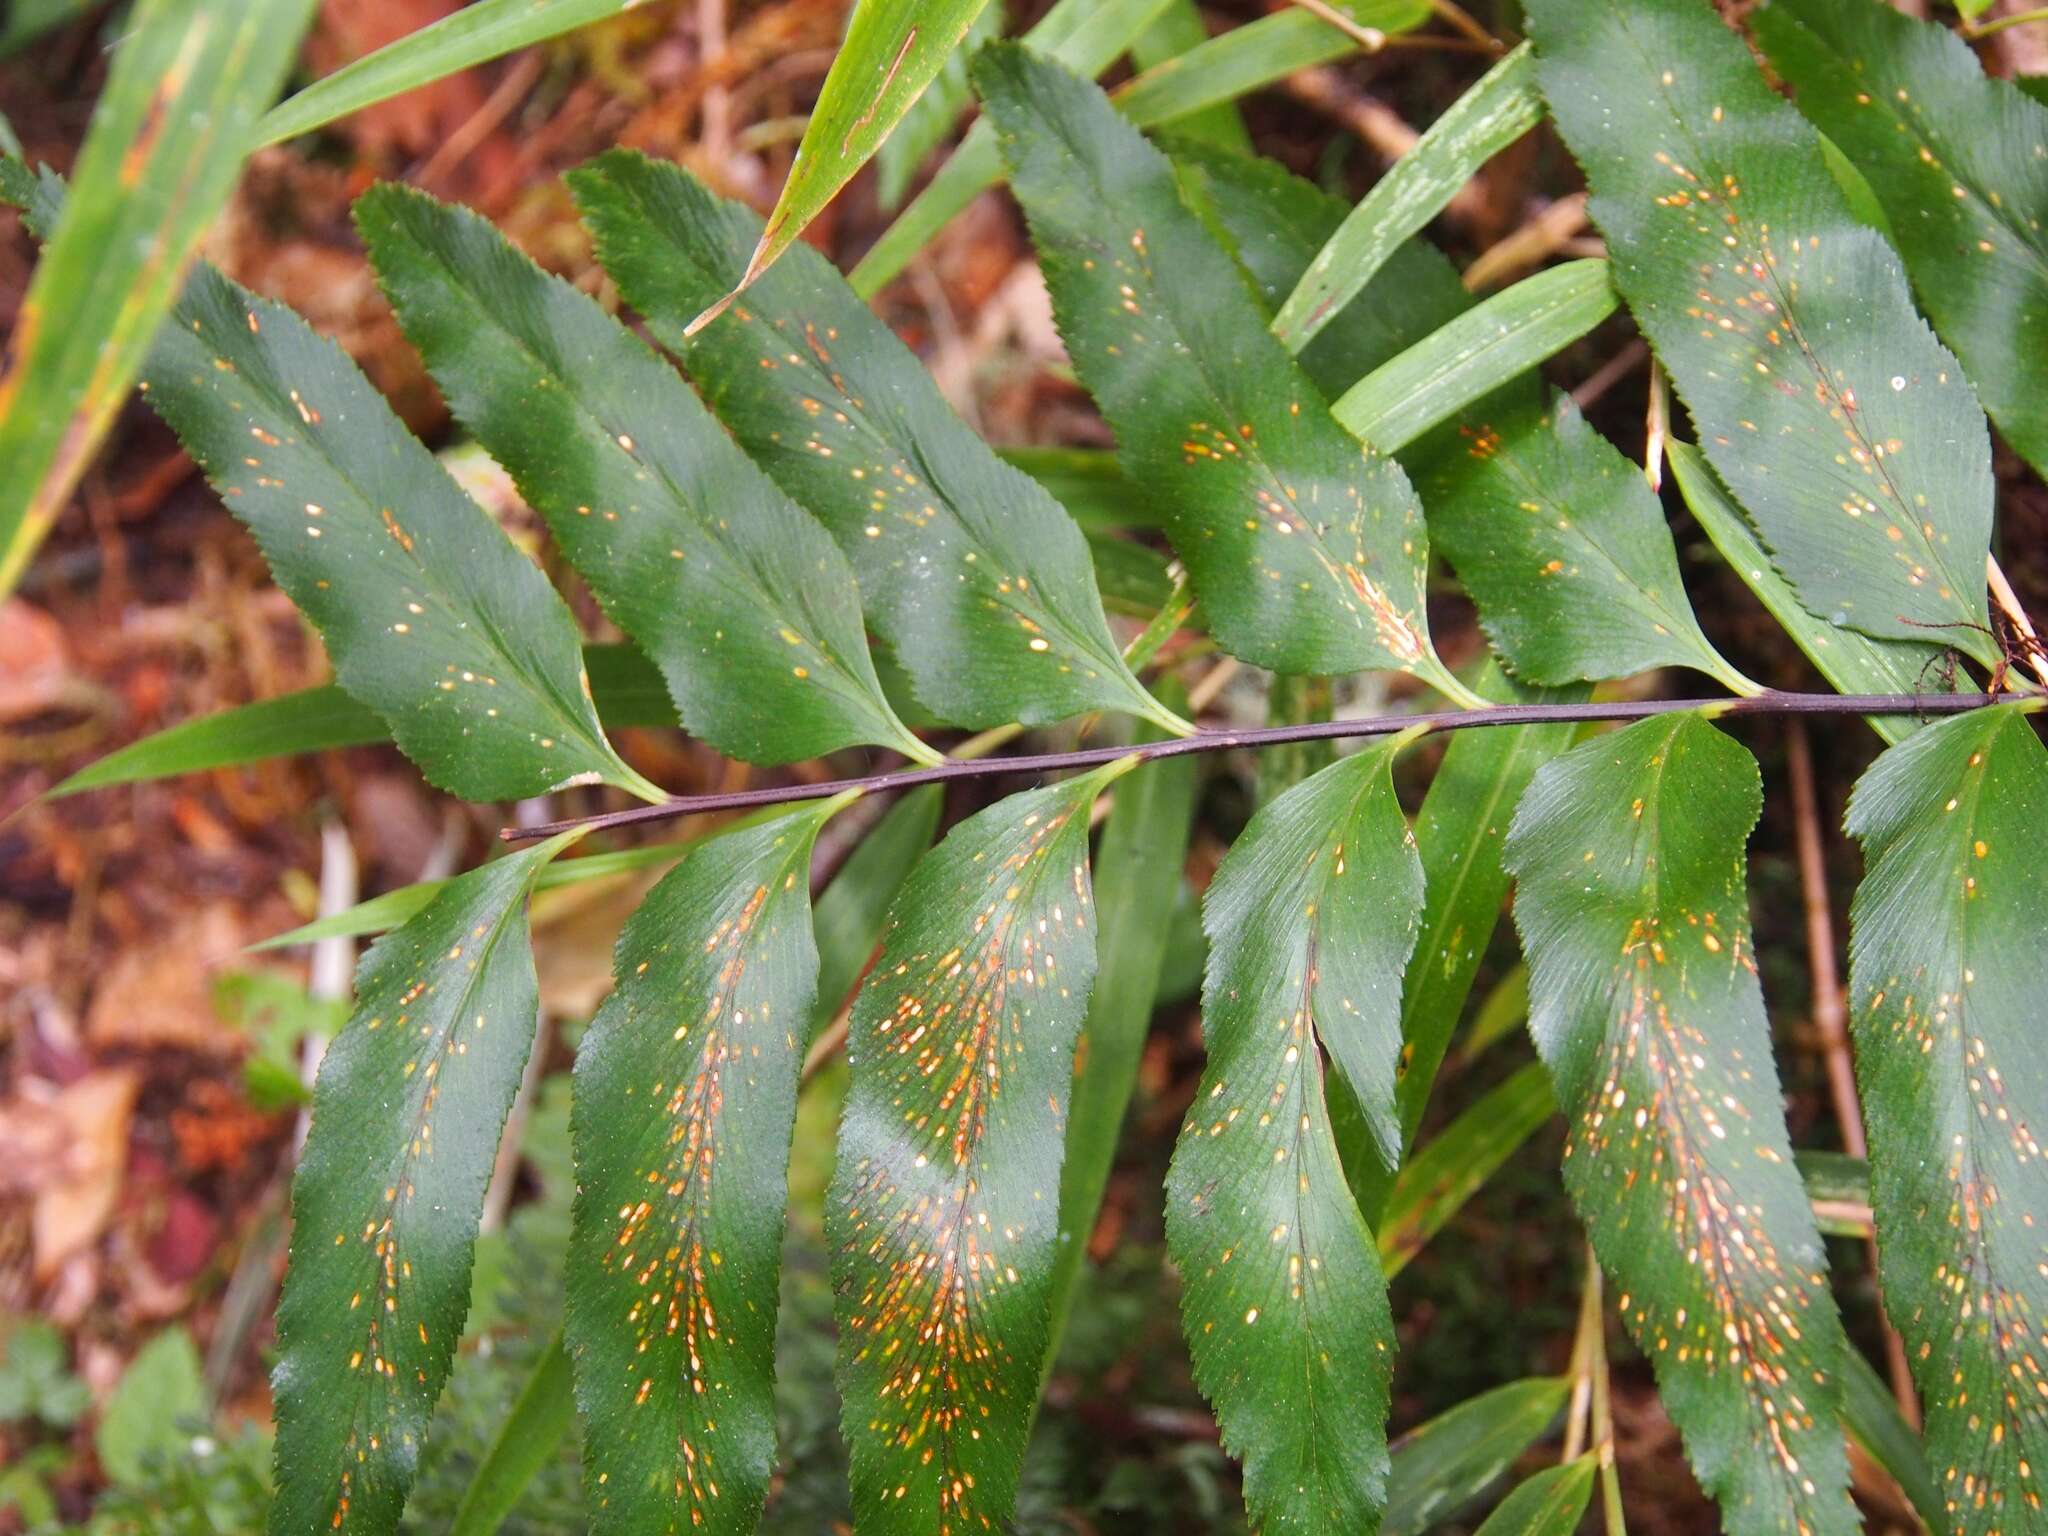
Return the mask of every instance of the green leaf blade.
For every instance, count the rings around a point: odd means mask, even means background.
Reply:
[[[519,798],[573,783],[607,781],[659,798],[612,750],[597,719],[572,617],[541,573],[459,488],[349,361],[291,310],[243,291],[209,268],[200,268],[151,356],[144,383],[150,399],[261,546],[278,583],[324,634],[342,686],[384,718],[400,746],[434,784],[473,801]]]
[[[1561,132],[1588,175],[1592,215],[1607,237],[1615,281],[1698,426],[1704,452],[1757,525],[1804,605],[1824,620],[1882,638],[1923,639],[1926,627],[1986,624],[1985,565],[1992,505],[1989,446],[1981,411],[1961,368],[1913,310],[1898,258],[1856,216],[1828,174],[1813,131],[1768,88],[1744,45],[1703,0],[1534,0],[1527,9],[1545,92]],[[1985,634],[1951,627],[1948,639],[1988,663],[1997,658]]]
[[[1434,1082],[1500,919],[1509,884],[1501,849],[1515,807],[1538,767],[1571,745],[1573,727],[1541,724],[1504,729],[1454,732],[1415,820],[1415,836],[1425,872],[1426,897],[1414,962],[1403,977],[1402,1053],[1396,1091],[1405,1151],[1421,1123]],[[1348,1176],[1368,1222],[1379,1231],[1397,1165],[1383,1161],[1347,1083],[1333,1090],[1333,1114]],[[1538,691],[1515,684],[1490,662],[1474,682],[1477,694],[1493,702],[1569,702],[1585,696],[1585,689]]]
[[[1985,408],[2008,442],[2039,470],[2048,470],[2048,216],[2048,109],[2011,81],[1987,77],[1969,46],[1952,31],[1876,4],[1778,0],[1755,16],[1756,33],[1778,72],[1794,86],[1799,107],[1858,168],[1884,209],[1918,298],[1943,339],[1961,358]]]
[[[868,301],[895,279],[946,224],[981,193],[1000,182],[1004,168],[989,125],[978,120],[928,185],[895,220],[847,277],[857,296]],[[1022,40],[1091,77],[1110,67],[1160,16],[1173,0],[1058,0]]]
[[[1658,500],[1637,468],[1584,420],[1568,397],[1556,393],[1545,410],[1507,402],[1500,416],[1468,416],[1419,481],[1433,538],[1464,580],[1490,637],[1522,679],[1543,685],[1614,679],[1665,665],[1688,666],[1749,692],[1755,689],[1723,661],[1701,632],[1684,590],[1676,552]]]
[[[493,1536],[510,1516],[533,1479],[551,1459],[575,1420],[575,1404],[571,1366],[558,1329],[528,1376],[504,1422],[475,1473],[450,1526],[449,1536]]]
[[[769,763],[803,760],[859,743],[887,744],[924,763],[936,758],[894,717],[869,658],[853,571],[828,534],[756,469],[671,367],[579,291],[535,266],[480,217],[388,184],[359,199],[356,214],[384,291],[456,412],[544,518],[609,615],[662,668],[686,728],[728,756]]]
[[[774,1462],[773,1348],[788,1150],[795,1119],[797,1079],[816,986],[817,960],[809,898],[809,858],[818,829],[842,802],[827,801],[705,843],[654,889],[622,933],[614,961],[617,984],[578,1052],[573,1123],[578,1182],[569,1264],[566,1332],[583,1417],[587,1498],[596,1532],[750,1532],[759,1516]]]
[[[247,152],[249,127],[280,86],[312,15],[312,0],[259,0],[225,8],[199,0],[144,0],[130,11],[73,177],[74,188],[22,301],[0,389],[0,567],[0,595],[14,587],[76,485],[134,381],[204,233],[228,198]]]
[[[992,0],[979,13],[961,41],[875,153],[878,203],[886,210],[899,207],[916,172],[958,122],[973,98],[967,75],[967,61],[982,44],[1002,35],[1005,25],[1006,0]]]
[[[870,1533],[972,1532],[1006,1521],[1013,1505],[1047,1341],[1065,1113],[1074,1055],[1095,966],[1094,914],[1087,870],[1087,812],[1099,788],[1128,761],[1088,776],[1010,798],[961,824],[917,866],[895,902],[881,955],[856,1001],[847,1043],[851,1080],[827,1214],[840,1334],[838,1371],[857,1522]]]
[[[615,152],[570,178],[607,268],[662,342],[680,352],[712,407],[771,478],[824,523],[854,567],[871,620],[908,671],[921,702],[958,725],[1044,724],[1102,707],[1144,715],[1184,734],[1126,669],[1108,630],[1085,542],[1068,517],[1031,478],[1003,463],[947,406],[926,370],[813,250],[791,250],[725,315],[690,339],[683,323],[730,284],[754,238],[754,215],[714,197],[683,172]]]
[[[819,956],[817,996],[809,1036],[829,1024],[849,1000],[882,935],[890,905],[918,860],[930,849],[943,809],[944,785],[934,784],[911,789],[861,841],[814,906],[813,918]]]
[[[1231,152],[1178,137],[1169,145],[1183,198],[1212,225],[1239,260],[1265,310],[1277,311],[1321,248],[1343,223],[1350,207],[1268,158]],[[1473,305],[1452,264],[1424,240],[1410,239],[1395,245],[1380,269],[1297,355],[1302,369],[1326,395],[1335,398],[1360,378],[1427,337]]]
[[[502,1129],[532,1043],[538,998],[524,905],[533,880],[569,839],[559,838],[488,864],[451,882],[416,918],[368,952],[357,977],[357,1010],[323,1059],[305,1153],[293,1185],[294,1251],[279,1309],[277,1492],[269,1529],[278,1536],[307,1531],[374,1532],[395,1526],[467,1312],[476,1232]]]
[[[1399,466],[1351,441],[1331,422],[1325,401],[1273,338],[1234,263],[1177,193],[1171,163],[1121,119],[1095,87],[1019,47],[995,44],[976,59],[974,77],[1000,136],[1075,367],[1114,428],[1126,473],[1165,505],[1168,529],[1220,644],[1245,660],[1280,671],[1327,675],[1371,667],[1398,668],[1439,682],[1443,671],[1428,640],[1423,588],[1426,547],[1419,506]]]
[[[1245,1463],[1247,1505],[1254,1524],[1273,1531],[1369,1531],[1385,1504],[1388,1463],[1385,1442],[1393,1333],[1379,1257],[1343,1176],[1325,1097],[1325,1055],[1356,1089],[1387,1161],[1398,1160],[1399,1130],[1393,1095],[1401,982],[1422,901],[1422,872],[1388,775],[1394,747],[1378,746],[1341,761],[1286,792],[1255,816],[1208,888],[1203,919],[1211,944],[1203,997],[1208,1062],[1167,1178],[1168,1248],[1184,1278],[1183,1319],[1199,1385],[1216,1410],[1226,1446]]]
[[[1140,73],[1190,52],[1211,40],[1207,25],[1194,0],[1172,0],[1145,31],[1136,36],[1130,48],[1131,67]],[[1183,135],[1247,157],[1253,153],[1252,141],[1237,106],[1225,101],[1184,117],[1179,126]]]
[[[2048,1120],[2048,1086],[2037,1042],[2038,1002],[2048,985],[2047,882],[2037,851],[2048,800],[2048,756],[2021,706],[1999,706],[1931,725],[1878,759],[1851,796],[1847,825],[1863,846],[1869,869],[1852,906],[1851,1015],[1870,1143],[1872,1190],[1885,1303],[1904,1340],[1927,1406],[1926,1440],[1952,1532],[1984,1533],[2025,1527],[2040,1518],[2040,1497],[2029,1469],[2048,1464],[2048,1398],[2035,1387],[2048,1368],[2040,1321],[2048,1312],[2048,1211],[2033,1128]]]
[[[1148,127],[1171,123],[1185,126],[1196,117],[1297,72],[1348,57],[1361,49],[1358,37],[1304,9],[1291,8],[1232,27],[1176,57],[1150,67],[1116,92],[1116,104],[1136,125]],[[1426,20],[1427,8],[1413,0],[1377,0],[1341,5],[1362,26],[1377,26],[1384,31],[1406,31]]]
[[[423,27],[326,76],[273,108],[254,128],[259,148],[307,133],[354,112],[513,51],[629,11],[643,0],[475,0],[442,19]]]
[[[988,0],[858,0],[844,40],[833,60],[782,189],[737,284],[690,324],[693,331],[708,323],[765,271],[872,155],[955,52]]]
[[[1585,1454],[1568,1463],[1540,1471],[1515,1488],[1479,1527],[1479,1536],[1573,1536],[1588,1506],[1598,1464],[1594,1456]]]
[[[1490,1390],[1454,1407],[1403,1436],[1393,1449],[1393,1471],[1387,1513],[1380,1536],[1418,1536],[1484,1492],[1551,1426],[1566,1405],[1572,1385],[1568,1377],[1527,1378]]]
[[[1484,1095],[1443,1129],[1403,1165],[1374,1228],[1382,1264],[1389,1278],[1403,1269],[1510,1157],[1554,1115],[1556,1106],[1543,1066],[1531,1062]]]
[[[1618,304],[1604,260],[1583,258],[1543,271],[1491,296],[1351,386],[1330,410],[1337,420],[1359,438],[1389,453],[1398,452],[1463,408],[1505,386],[1591,330],[1612,313]]]
[[[1791,1157],[1750,943],[1743,850],[1762,803],[1755,760],[1695,713],[1656,718],[1581,745],[1538,772],[1510,830],[1505,860],[1520,884],[1514,912],[1530,967],[1531,1028],[1569,1126],[1564,1175],[1628,1327],[1655,1366],[1661,1397],[1682,1433],[1698,1478],[1733,1533],[1856,1531],[1832,1371],[1845,1346],[1808,1200]]]
[[[1533,49],[1525,43],[1505,56],[1436,120],[1327,239],[1275,316],[1272,328],[1290,352],[1300,353],[1379,273],[1397,249],[1429,223],[1487,160],[1532,128],[1543,116]]]

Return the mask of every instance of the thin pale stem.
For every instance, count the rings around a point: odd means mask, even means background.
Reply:
[[[2030,645],[2026,660],[2037,678],[2044,684],[2048,684],[2048,649],[2044,649],[2033,624],[1995,556],[1987,557],[1987,581],[1994,599],[2018,632]]]
[[[1384,47],[1387,41],[1387,34],[1379,29],[1365,26],[1325,0],[1294,0],[1295,4],[1357,41],[1365,52],[1374,53]]]
[[[1008,775],[1039,775],[1100,766],[1127,757],[1139,760],[1322,740],[1360,739],[1409,733],[1422,734],[1458,729],[1545,723],[1626,722],[1698,709],[1712,718],[1737,715],[1951,715],[1986,706],[1995,700],[1976,694],[1903,695],[1840,695],[1766,691],[1753,696],[1708,701],[1675,699],[1503,705],[1428,713],[1403,713],[1240,731],[1203,731],[1186,738],[973,761],[950,760],[940,765],[809,784],[795,783],[740,791],[673,798],[662,803],[532,828],[506,828],[500,834],[506,841],[525,841],[576,828],[611,828],[702,813],[831,797],[849,791],[897,790],[927,783]]]
[[[1966,19],[1964,23],[1964,34],[1973,39],[1979,39],[2007,29],[2035,22],[2048,22],[2048,6],[2003,16],[1988,22],[1978,22]]]

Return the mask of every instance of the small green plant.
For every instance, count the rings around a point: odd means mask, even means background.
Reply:
[[[67,1350],[61,1334],[40,1320],[25,1320],[13,1328],[6,1338],[4,1358],[0,1358],[0,1423],[38,1424],[49,1429],[65,1430],[77,1423],[91,1403],[90,1393],[84,1382],[69,1371]]]
[[[1419,0],[1284,11],[1197,45],[1108,96],[1088,80],[1158,20],[1162,4],[1057,5],[1026,42],[982,45],[965,71],[984,117],[850,281],[793,236],[940,72],[982,6],[865,2],[778,209],[766,223],[673,166],[614,151],[567,178],[604,270],[662,351],[467,212],[392,185],[365,194],[356,217],[386,295],[461,422],[508,471],[628,647],[587,649],[566,603],[341,355],[292,312],[197,267],[141,370],[142,385],[327,642],[341,691],[264,708],[263,725],[327,744],[388,734],[435,786],[476,801],[600,786],[646,803],[512,834],[524,847],[352,921],[393,930],[369,954],[316,1086],[279,1321],[275,1533],[392,1531],[407,1503],[469,1314],[480,1215],[537,1007],[526,901],[540,886],[678,856],[618,939],[614,988],[576,1052],[564,1326],[512,1416],[552,1452],[573,1377],[588,1518],[597,1532],[751,1531],[776,1492],[777,1328],[789,1163],[805,1049],[851,993],[845,1102],[825,1209],[853,1519],[862,1533],[966,1536],[1008,1523],[1169,948],[1202,752],[1371,739],[1348,756],[1284,758],[1201,900],[1206,1066],[1166,1178],[1166,1237],[1194,1371],[1264,1532],[1418,1532],[1494,1483],[1564,1415],[1564,1454],[1497,1505],[1489,1531],[1571,1531],[1594,1497],[1619,1536],[1605,1309],[1649,1359],[1699,1481],[1736,1533],[1852,1531],[1851,1440],[1900,1481],[1931,1528],[1972,1535],[2040,1528],[2048,1435],[2047,1080],[2031,1047],[2048,948],[2039,645],[1991,553],[1996,504],[1987,416],[2038,471],[2048,435],[2048,107],[1983,74],[1958,38],[1868,0],[1771,0],[1752,24],[1795,106],[1705,0],[1527,0],[1530,32],[1356,209],[1225,142],[1211,110],[1246,86],[1425,19]],[[1887,745],[1848,809],[1869,868],[1853,909],[1849,994],[1871,1157],[1845,1175],[1875,1226],[1885,1302],[1926,1409],[1922,1444],[1843,1331],[1815,1210],[1843,1205],[1791,1147],[1756,960],[1744,861],[1764,789],[1737,723],[1775,712],[1865,717]],[[1388,1447],[1396,1336],[1386,1280],[1555,1110],[1591,1261],[1569,1374],[1501,1384]],[[964,424],[864,299],[972,191],[1005,176],[1024,212],[1074,369],[1116,436],[1115,455],[1000,455]],[[1478,302],[1420,232],[1487,156],[1546,117],[1584,171],[1607,255],[1558,266]],[[1415,1133],[1510,887],[1538,1056],[1418,1152]],[[1536,366],[1625,307],[1691,423],[1637,466],[1545,383]],[[1699,528],[1838,694],[1768,691],[1723,658],[1693,615],[1658,489],[1666,459]],[[612,732],[665,714],[727,756],[769,766],[864,750],[900,767],[674,799],[627,761]],[[1210,648],[1275,674],[1273,728],[1198,729],[1176,671]],[[1438,653],[1427,596],[1435,556],[1451,564],[1498,657],[1461,675]],[[233,759],[246,718],[188,728],[68,788]],[[1315,678],[1391,673],[1445,706],[1331,723]],[[743,809],[749,817],[654,854],[582,851],[610,828]],[[861,801],[906,790],[813,905],[819,833]],[[939,783],[1028,770],[1044,781],[935,834]],[[1394,763],[1436,733],[1456,733],[1412,822],[1395,796]],[[1100,716],[1108,744],[991,759],[1023,730]],[[1592,698],[1597,685],[1683,668],[1717,697]],[[11,165],[6,189],[62,240],[58,185]]]

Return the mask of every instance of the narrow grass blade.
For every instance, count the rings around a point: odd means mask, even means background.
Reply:
[[[1332,25],[1306,9],[1288,8],[1229,29],[1171,59],[1151,67],[1116,93],[1117,106],[1141,128],[1181,123],[1282,80],[1299,71],[1348,57],[1361,47],[1354,31]],[[1411,30],[1428,18],[1427,0],[1351,0],[1340,7],[1362,27],[1390,35]]]
[[[449,1529],[449,1536],[495,1536],[538,1471],[550,1461],[574,1421],[575,1411],[571,1366],[559,1327],[546,1345],[471,1480]]]
[[[332,684],[230,708],[171,726],[98,759],[45,793],[52,801],[82,792],[244,765],[277,757],[388,742],[392,735],[377,713]],[[636,726],[675,726],[678,722],[660,676],[638,651],[626,645],[600,644],[584,647],[584,663],[600,718],[608,729]]]
[[[1278,310],[1318,252],[1344,221],[1349,206],[1265,156],[1242,155],[1176,137],[1165,141],[1184,197],[1235,254],[1268,315]],[[1366,374],[1427,337],[1471,307],[1473,301],[1450,262],[1424,240],[1410,239],[1397,245],[1380,270],[1297,356],[1301,367],[1324,394],[1333,399]]]
[[[931,846],[943,808],[943,785],[927,785],[909,791],[862,840],[814,905],[813,921],[819,960],[816,1001],[806,1038],[813,1036],[842,1009],[882,936],[888,909],[913,868]]]
[[[1920,1437],[1904,1419],[1891,1390],[1860,1351],[1852,1349],[1843,1353],[1839,1373],[1842,1389],[1842,1418],[1849,1435],[1897,1482],[1931,1533],[1950,1531],[1950,1512],[1932,1475]]]
[[[957,124],[973,100],[966,67],[977,48],[1005,33],[1006,0],[989,0],[938,73],[875,152],[877,201],[885,211],[899,208],[916,173]]]
[[[1454,734],[1424,798],[1413,829],[1426,876],[1426,898],[1416,954],[1403,980],[1401,1064],[1396,1087],[1404,1156],[1422,1120],[1435,1079],[1500,919],[1509,883],[1500,852],[1516,804],[1539,767],[1571,744],[1570,726],[1539,725]],[[1399,1163],[1383,1160],[1348,1083],[1332,1084],[1332,1110],[1347,1176],[1369,1225],[1377,1227]],[[1558,702],[1585,697],[1583,688],[1543,691],[1516,684],[1490,662],[1474,681],[1479,696],[1497,702]]]
[[[899,215],[847,277],[850,285],[862,299],[870,299],[901,273],[946,224],[982,192],[999,183],[1004,172],[992,131],[985,122],[977,122],[923,191]],[[1091,77],[1105,71],[1154,21],[1173,0],[1059,0],[1023,38],[1025,43]]]
[[[1094,887],[1100,918],[1097,974],[1079,1041],[1060,1191],[1060,1241],[1050,1286],[1048,1372],[1056,1355],[1114,1160],[1158,994],[1158,984],[1170,930],[1159,914],[1170,910],[1182,884],[1200,770],[1191,758],[1151,762],[1120,781],[1094,858]],[[1163,698],[1176,711],[1185,701],[1175,685]],[[1147,728],[1140,739],[1158,739],[1159,732]]]
[[[1226,31],[1155,67],[1125,88],[1119,104],[1139,126],[1155,126],[1203,112],[1306,68],[1357,52],[1357,37],[1301,9],[1288,9]],[[902,272],[921,249],[979,193],[1000,182],[1004,171],[991,132],[979,122],[924,192],[896,220],[849,275],[856,292],[869,298]],[[1022,41],[1087,78],[1099,75],[1150,26],[1172,0],[1094,0],[1092,6],[1066,0]],[[1390,35],[1416,28],[1430,15],[1427,0],[1344,0],[1343,9],[1358,25]],[[1087,16],[1087,23],[1053,23],[1072,14]]]
[[[349,114],[502,55],[631,10],[645,0],[476,0],[451,14],[337,70],[277,105],[254,127],[256,143],[267,146],[312,131]]]
[[[858,0],[845,38],[828,73],[781,192],[759,236],[758,243],[733,289],[690,323],[691,334],[718,316],[770,266],[872,155],[958,47],[988,0]]]
[[[249,946],[251,953],[313,943],[326,938],[377,934],[402,925],[427,907],[451,881],[430,879],[398,887],[339,912]],[[533,882],[535,892],[656,867],[683,857],[700,839],[694,837],[550,862]]]
[[[13,588],[65,504],[135,379],[204,233],[226,200],[247,152],[250,126],[278,89],[312,13],[312,0],[250,0],[230,6],[203,0],[138,0],[130,11],[72,178],[72,190],[20,307],[0,389],[0,596]]]
[[[1531,1062],[1474,1103],[1425,1145],[1401,1170],[1375,1230],[1383,1268],[1390,1280],[1422,1249],[1557,1110],[1546,1071],[1540,1063]]]
[[[336,686],[326,685],[236,707],[169,727],[100,758],[48,790],[47,799],[59,799],[93,790],[243,765],[267,759],[389,741],[390,733],[377,713]]]
[[[1187,53],[1209,41],[1209,29],[1195,0],[1172,0],[1151,25],[1132,42],[1130,53],[1133,68],[1141,73]],[[1184,117],[1178,127],[1185,137],[1249,156],[1254,148],[1240,112],[1233,102],[1221,102]]]
[[[42,35],[62,24],[82,16],[91,8],[95,0],[15,0],[4,22],[0,22],[0,60],[20,51]]]
[[[1533,50],[1526,42],[1505,57],[1435,120],[1414,145],[1372,189],[1325,244],[1275,317],[1273,329],[1290,351],[1298,353],[1371,282],[1395,251],[1430,222],[1486,161],[1534,126],[1543,115]]]
[[[1480,1525],[1478,1536],[1573,1536],[1587,1509],[1598,1465],[1595,1455],[1585,1454],[1568,1463],[1538,1472],[1516,1487]]]
[[[1579,338],[1612,314],[1619,303],[1604,260],[1582,259],[1548,269],[1490,297],[1358,382],[1337,401],[1331,413],[1356,436],[1387,453],[1395,453],[1466,406],[1502,387]]]
[[[1379,1536],[1418,1536],[1485,1492],[1552,1424],[1565,1407],[1571,1387],[1568,1378],[1529,1378],[1491,1390],[1461,1404],[1403,1436],[1393,1447],[1391,1487]]]

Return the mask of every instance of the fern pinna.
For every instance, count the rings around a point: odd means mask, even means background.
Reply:
[[[1984,74],[1951,34],[1868,0],[1769,0],[1751,23],[1790,100],[1706,0],[1527,0],[1529,34],[1354,209],[1258,157],[1204,74],[1332,47],[1314,20],[1194,44],[1114,97],[1071,68],[1107,65],[1164,6],[1056,7],[1025,46],[972,6],[868,4],[847,45],[907,59],[862,119],[833,108],[770,223],[674,166],[616,150],[570,174],[568,189],[636,329],[463,210],[387,185],[355,210],[382,288],[463,426],[508,471],[672,718],[729,758],[773,766],[866,749],[865,772],[675,799],[630,765],[614,733],[645,718],[593,684],[571,609],[333,348],[295,315],[200,267],[149,354],[143,386],[326,641],[357,733],[388,735],[436,786],[475,801],[602,785],[647,803],[512,834],[526,845],[394,913],[319,1080],[280,1318],[276,1532],[393,1530],[465,1320],[479,1208],[531,1038],[530,894],[604,869],[609,830],[707,812],[748,814],[686,844],[617,940],[613,989],[579,1046],[566,1323],[593,1530],[750,1532],[779,1486],[774,1374],[785,1194],[807,1052],[844,1039],[849,1074],[826,1213],[852,1510],[865,1534],[993,1532],[1015,1515],[1033,1425],[1135,1078],[1184,869],[1204,753],[1308,744],[1262,772],[1259,808],[1200,890],[1204,1067],[1164,1180],[1165,1224],[1190,1359],[1263,1532],[1415,1531],[1471,1502],[1564,1419],[1563,1450],[1498,1501],[1487,1530],[1571,1531],[1594,1497],[1620,1512],[1607,1389],[1608,1309],[1648,1361],[1699,1482],[1736,1533],[1848,1531],[1860,1462],[1875,1457],[1942,1532],[2048,1530],[2037,1487],[2048,1468],[2048,1082],[2026,1042],[2048,946],[2037,836],[2048,802],[2024,616],[1993,609],[1991,419],[2039,467],[2048,108]],[[1863,715],[1885,744],[1847,809],[1869,873],[1853,904],[1851,1022],[1870,1153],[1852,1172],[1926,1426],[1909,1429],[1842,1326],[1811,1183],[1787,1128],[1749,909],[1745,850],[1764,803],[1749,716]],[[1114,436],[1114,455],[1001,455],[958,418],[924,367],[822,255],[792,238],[939,72],[984,120],[871,261],[878,271],[964,187],[1009,179],[1075,372]],[[1398,1353],[1386,1282],[1553,1113],[1593,1272],[1569,1374],[1503,1384],[1388,1448]],[[1547,120],[1584,173],[1604,251],[1476,299],[1421,232],[1481,162]],[[1512,883],[1533,1062],[1415,1151],[1418,1128]],[[1637,465],[1537,368],[1621,307],[1642,331],[1692,433]],[[1838,693],[1768,690],[1723,656],[1694,611],[1660,483],[1666,458],[1699,532]],[[1183,664],[1212,650],[1275,673],[1271,727],[1218,729],[1186,701]],[[1465,666],[1432,633],[1432,555],[1453,571],[1495,653]],[[1388,672],[1415,706],[1333,721],[1318,678]],[[938,834],[942,782],[1036,776]],[[63,189],[10,162],[4,189],[51,227]],[[1048,752],[990,756],[1025,730],[1081,721]],[[1455,730],[1412,819],[1396,789]],[[1613,686],[1675,667],[1705,699]],[[867,839],[813,905],[838,837]]]

